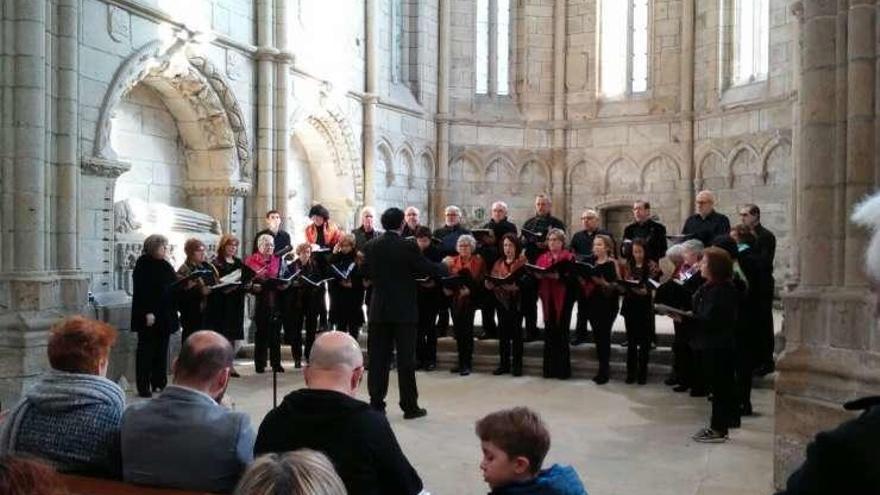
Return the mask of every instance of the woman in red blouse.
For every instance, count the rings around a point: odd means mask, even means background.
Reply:
[[[476,240],[470,234],[464,234],[457,239],[456,249],[459,255],[446,257],[443,261],[447,266],[451,275],[458,275],[465,278],[465,282],[456,288],[444,288],[444,293],[452,299],[452,307],[453,325],[458,351],[459,364],[449,371],[465,376],[470,374],[472,366],[474,317],[478,299],[475,293],[482,284],[485,272],[485,266],[482,258],[474,253],[476,246]]]
[[[491,290],[498,303],[497,308],[499,316],[499,345],[500,361],[499,366],[492,374],[499,375],[510,372],[515,376],[521,376],[523,354],[522,315],[520,304],[519,271],[525,264],[527,260],[523,254],[521,246],[515,234],[507,233],[502,238],[502,244],[503,256],[496,261],[491,271],[492,280],[486,279],[486,287]],[[511,349],[513,358],[511,369]]]
[[[539,283],[538,290],[542,305],[545,328],[545,337],[543,371],[544,377],[566,379],[571,376],[570,352],[568,335],[571,312],[569,282],[563,269],[539,275]],[[536,261],[536,265],[543,268],[549,268],[560,263],[571,263],[575,257],[565,249],[566,235],[561,229],[551,229],[547,235],[548,251],[540,255]]]
[[[256,295],[256,303],[254,311],[254,319],[256,327],[254,359],[256,373],[263,373],[265,369],[268,350],[270,365],[277,371],[283,371],[280,354],[281,300],[280,291],[285,289],[289,284],[278,285],[270,280],[278,278],[281,266],[281,258],[273,254],[274,250],[274,238],[268,234],[263,234],[257,239],[258,251],[249,256],[244,262],[247,267],[254,271],[252,290]]]

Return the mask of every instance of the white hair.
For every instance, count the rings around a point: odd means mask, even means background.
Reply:
[[[690,239],[680,244],[682,251],[689,251],[701,256],[705,247],[702,241],[695,239]]]
[[[467,234],[463,234],[457,239],[456,244],[457,245],[461,244],[465,244],[469,245],[472,249],[475,249],[477,244],[475,238],[471,235]]]
[[[698,192],[696,196],[696,197],[703,196],[707,198],[710,202],[714,204],[716,200],[715,196],[713,192],[709,190],[703,190],[699,192]]]
[[[257,245],[260,246],[267,244],[271,242],[274,246],[274,237],[267,233],[259,236],[257,240]]]
[[[413,211],[418,215],[420,214],[420,210],[416,207],[414,206],[410,206],[405,209],[405,214],[407,214]]]
[[[505,202],[501,201],[497,201],[493,203],[492,203],[491,207],[493,210],[497,207],[495,206],[502,208],[506,213],[508,210],[508,206]]]
[[[679,257],[679,258],[683,255],[684,247],[680,244],[674,244],[667,249],[665,255],[668,258],[672,258]]]
[[[360,214],[360,218],[362,218],[368,213],[372,214],[373,217],[376,217],[376,210],[371,206],[366,206],[361,209]]]
[[[875,194],[861,201],[854,209],[851,219],[854,223],[863,227],[871,231],[872,235],[865,254],[866,271],[869,276],[876,281],[880,281],[880,194]]]
[[[593,209],[585,209],[582,213],[581,215],[590,218],[599,218],[599,215],[597,211]]]
[[[444,213],[454,213],[459,216],[461,216],[461,209],[458,207],[454,205],[450,205],[445,208]]]

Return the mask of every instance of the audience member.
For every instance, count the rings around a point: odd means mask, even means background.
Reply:
[[[286,396],[280,405],[268,413],[260,426],[254,450],[255,455],[307,448],[323,452],[331,459],[350,493],[362,495],[416,495],[422,490],[422,481],[403,453],[385,416],[366,403],[354,398],[364,373],[362,352],[356,341],[345,332],[327,332],[318,336],[312,349],[311,359],[304,368],[304,376],[307,388],[292,392]]]
[[[6,416],[0,428],[0,455],[28,454],[45,459],[61,471],[115,477],[119,475],[119,429],[125,403],[123,391],[113,382],[105,378],[108,365],[110,348],[117,338],[117,331],[107,324],[73,315],[52,328],[47,347],[50,368]]]
[[[63,487],[56,473],[52,467],[38,460],[25,457],[1,456],[0,461],[0,494],[7,495],[66,495],[66,491]]]
[[[216,492],[231,492],[248,463],[252,461],[254,433],[247,414],[228,410],[219,404],[226,390],[233,361],[233,350],[227,339],[212,330],[197,331],[185,341],[173,366],[173,384],[168,387],[155,399],[134,404],[125,411],[122,423],[122,449],[123,477],[126,482],[189,490],[198,490]]]
[[[864,410],[860,416],[844,422],[832,430],[820,432],[807,447],[805,462],[789,477],[785,489],[777,495],[808,495],[834,493],[847,494],[880,493],[880,395],[851,401],[843,406],[848,410]],[[875,289],[880,283],[880,194],[875,194],[856,207],[852,218],[853,222],[874,232],[865,254],[867,278]],[[880,291],[875,290],[875,308],[880,309]],[[875,318],[880,314],[875,310]]]
[[[494,412],[476,422],[476,433],[480,440],[483,456],[480,466],[485,480],[492,490],[490,495],[586,495],[587,493],[579,477],[572,467],[555,464],[548,469],[542,470],[542,464],[550,446],[550,434],[542,420],[536,413],[525,407],[518,407]]]
[[[322,453],[307,449],[302,449],[284,454],[267,454],[259,457],[246,471],[235,490],[235,495],[346,495],[346,489],[329,459]]]

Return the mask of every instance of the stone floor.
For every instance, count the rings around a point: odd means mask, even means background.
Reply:
[[[656,381],[641,387],[623,384],[619,376],[602,388],[587,380],[556,381],[533,377],[498,377],[478,373],[465,378],[438,371],[418,374],[421,404],[430,411],[426,418],[404,422],[399,410],[389,407],[389,419],[405,452],[422,477],[428,490],[435,495],[483,494],[488,491],[479,471],[480,447],[472,429],[475,420],[492,410],[524,404],[538,410],[547,422],[554,440],[547,461],[574,464],[591,495],[755,495],[771,493],[772,461],[773,390],[755,390],[753,401],[758,417],[748,418],[727,444],[705,445],[692,442],[689,437],[708,420],[709,402],[675,393]],[[254,375],[252,364],[240,360],[237,367],[244,377],[233,380],[229,392],[236,408],[250,414],[256,427],[272,404],[271,375]],[[303,386],[302,374],[289,365],[287,374],[279,374],[279,400],[286,392]],[[393,372],[389,405],[396,404],[396,376]],[[359,397],[367,397],[364,383]]]

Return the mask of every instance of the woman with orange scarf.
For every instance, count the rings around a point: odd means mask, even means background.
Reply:
[[[572,304],[572,293],[565,271],[554,270],[539,275],[538,293],[541,300],[545,327],[545,340],[543,356],[543,377],[548,378],[568,379],[571,375],[570,349],[568,335]],[[550,268],[561,263],[571,263],[574,259],[573,254],[565,249],[566,236],[563,230],[551,229],[547,235],[548,251],[540,255],[536,261],[536,265],[542,268]]]
[[[469,233],[459,236],[456,246],[458,255],[445,258],[443,263],[447,265],[451,276],[459,276],[464,278],[464,283],[454,288],[444,288],[444,293],[452,299],[453,326],[458,350],[458,366],[451,369],[451,373],[459,373],[462,377],[470,374],[472,366],[474,317],[478,299],[475,293],[482,284],[485,268],[482,258],[474,253],[476,246],[476,240]]]
[[[499,366],[492,374],[499,375],[510,372],[515,376],[522,376],[523,345],[521,301],[519,282],[521,278],[519,274],[527,260],[522,253],[522,249],[517,237],[513,232],[502,235],[502,257],[496,261],[491,270],[491,279],[486,279],[486,287],[491,290],[498,302],[497,307],[499,318],[499,345],[500,361]],[[511,365],[511,349],[512,351],[512,368]]]

